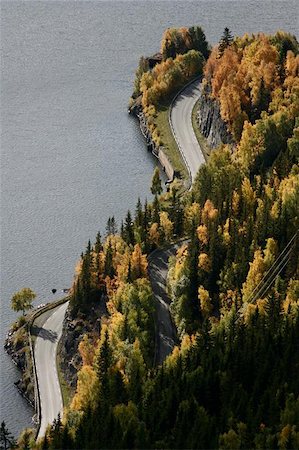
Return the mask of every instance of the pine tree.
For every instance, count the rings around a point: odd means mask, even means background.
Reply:
[[[113,217],[109,217],[107,222],[106,229],[106,237],[108,237],[110,235],[115,235],[117,232],[117,226],[114,215]]]
[[[101,386],[100,390],[102,399],[104,397],[106,401],[109,397],[109,376],[108,372],[112,362],[112,352],[110,346],[109,335],[107,327],[103,332],[100,345],[95,357],[95,367],[98,378]]]
[[[158,167],[156,167],[153,174],[152,181],[151,190],[152,194],[156,196],[161,194],[163,189],[162,188],[162,187],[159,170]]]
[[[4,421],[1,422],[0,433],[0,441],[1,445],[0,449],[7,450],[10,448],[14,448],[15,444],[15,441],[12,435],[9,431]]]
[[[103,248],[101,240],[101,234],[99,231],[96,236],[96,239],[94,249],[96,253],[97,253],[101,252]]]
[[[83,255],[82,264],[82,268],[80,276],[81,280],[82,292],[83,296],[82,299],[85,304],[90,300],[91,288],[91,283],[93,260],[91,245],[91,243],[89,239],[85,254]]]
[[[111,279],[115,275],[115,271],[113,265],[113,251],[111,241],[109,238],[108,246],[106,250],[105,258],[104,271],[105,276],[109,276]]]
[[[134,245],[135,241],[134,234],[134,230],[133,223],[130,211],[128,209],[127,215],[125,220],[124,229],[124,240],[130,245]]]
[[[99,283],[101,272],[101,258],[100,253],[102,252],[103,248],[101,240],[101,236],[100,232],[98,232],[96,237],[96,241],[94,246],[95,256],[95,267],[97,286]]]
[[[225,49],[232,44],[234,38],[229,28],[225,27],[224,32],[219,43],[218,50],[218,57],[220,57],[222,56]]]
[[[157,195],[155,195],[154,200],[152,206],[152,215],[151,220],[152,218],[152,223],[156,223],[160,224],[160,214],[159,216],[160,209],[160,205],[159,200]]]
[[[138,197],[137,206],[136,204],[135,219],[135,225],[138,227],[142,226],[143,219],[142,204],[140,200],[140,197]]]
[[[113,235],[117,234],[117,224],[114,216],[112,216],[111,221],[111,234]]]

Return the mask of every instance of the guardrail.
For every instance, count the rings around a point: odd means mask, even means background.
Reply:
[[[41,419],[41,405],[37,374],[36,365],[33,346],[32,341],[31,333],[33,324],[36,318],[48,311],[70,300],[70,295],[56,301],[48,303],[43,307],[37,310],[32,313],[27,324],[28,339],[29,341],[30,353],[32,361],[33,372],[34,382],[34,387],[35,407],[37,419],[36,418],[37,427],[35,437],[37,439],[40,427]]]
[[[196,81],[200,81],[202,78],[202,76],[198,76],[200,77],[196,77],[190,81],[179,90],[174,97],[171,102],[168,113],[168,119],[171,130],[183,160],[188,172],[188,179],[189,177],[188,183],[186,187],[186,190],[190,191],[192,186],[192,180],[191,171],[182,148],[179,142],[174,129],[171,118],[171,114],[174,103],[181,94],[188,86],[192,84]]]

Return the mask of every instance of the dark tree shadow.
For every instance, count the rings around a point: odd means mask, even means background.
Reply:
[[[48,340],[54,343],[55,342],[56,342],[58,336],[56,332],[39,327],[35,326],[33,326],[32,329],[32,334],[36,336],[40,337],[43,339]]]

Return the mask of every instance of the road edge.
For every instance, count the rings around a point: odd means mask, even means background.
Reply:
[[[197,81],[201,81],[202,80],[202,76],[197,76],[191,80],[179,90],[173,98],[171,102],[170,106],[168,110],[168,120],[170,128],[178,148],[188,172],[188,183],[186,189],[186,191],[190,191],[192,186],[192,180],[191,171],[182,148],[177,138],[173,125],[171,116],[173,107],[175,102],[185,89],[192,84]],[[192,115],[191,117],[191,122],[192,128],[193,130],[192,119]]]
[[[37,438],[39,433],[41,421],[41,404],[38,380],[36,366],[34,347],[32,343],[32,327],[36,318],[40,316],[44,313],[53,309],[65,303],[70,300],[70,296],[68,296],[53,302],[48,303],[42,308],[32,313],[32,316],[27,324],[28,330],[29,344],[33,370],[34,378],[35,405],[36,416],[36,420],[37,426],[35,434],[35,441]],[[60,386],[60,380],[59,383]]]

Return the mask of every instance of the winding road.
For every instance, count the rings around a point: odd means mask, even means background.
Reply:
[[[148,257],[148,270],[156,305],[156,353],[155,362],[157,365],[162,364],[165,359],[171,352],[175,344],[177,339],[175,326],[172,320],[169,308],[170,300],[166,291],[166,284],[168,269],[168,263],[169,257],[174,255],[179,247],[183,243],[179,243],[170,247],[165,250],[156,250]],[[169,118],[170,126],[178,146],[189,172],[192,184],[199,168],[205,161],[204,156],[194,132],[192,124],[192,114],[193,108],[200,95],[200,82],[197,80],[187,86],[175,98],[171,106]]]
[[[180,151],[190,174],[191,179],[191,183],[193,183],[198,170],[201,165],[205,163],[205,159],[193,129],[192,122],[192,114],[193,108],[200,95],[200,81],[198,80],[190,84],[184,89],[179,94],[173,101],[170,112],[170,125]]]
[[[188,240],[182,240],[177,243],[172,245],[165,249],[158,249],[151,253],[148,258],[148,272],[153,292],[156,309],[155,326],[156,324],[155,361],[155,365],[161,365],[166,358],[172,351],[173,347],[178,343],[177,331],[170,312],[170,300],[167,293],[167,281],[169,258],[176,255],[177,250],[184,244],[188,243]]]
[[[57,346],[62,333],[63,320],[68,306],[68,302],[58,306],[52,310],[49,316],[44,323],[39,329],[35,344],[34,351],[39,393],[40,397],[41,415],[41,419],[38,438],[44,436],[47,426],[52,423],[59,413],[62,415],[63,405],[62,396],[57,373],[56,360]],[[46,311],[45,315],[50,313]]]
[[[175,255],[179,245],[174,245],[164,250],[155,250],[148,258],[148,272],[153,292],[156,309],[155,326],[156,326],[155,359],[155,365],[160,365],[171,352],[177,340],[176,329],[173,323],[169,309],[170,301],[166,291],[166,284],[167,278],[169,257]]]
[[[41,410],[41,420],[38,437],[44,436],[47,426],[52,423],[60,412],[62,415],[63,405],[61,391],[58,378],[56,363],[57,346],[62,333],[63,321],[68,304],[67,302],[45,313],[45,321],[39,328],[34,350]],[[149,264],[148,268],[156,305],[156,353],[155,364],[162,364],[165,359],[171,352],[177,340],[176,329],[172,321],[169,309],[170,301],[166,292],[166,284],[169,257],[175,255],[180,243],[163,250],[157,250],[150,255],[148,259]],[[199,168],[205,160],[192,127],[192,111],[200,93],[199,80],[186,87],[175,99],[172,105],[169,119],[173,134],[189,171],[192,183]]]

